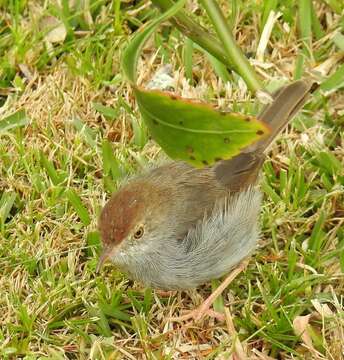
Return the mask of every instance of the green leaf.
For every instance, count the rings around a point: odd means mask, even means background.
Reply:
[[[183,160],[197,167],[213,164],[217,160],[230,158],[239,153],[241,149],[260,139],[263,135],[268,133],[268,129],[264,124],[253,117],[234,113],[224,113],[216,111],[208,105],[179,99],[175,96],[157,91],[147,91],[135,88],[135,94],[141,113],[152,136],[171,158]]]
[[[147,142],[147,132],[146,128],[142,122],[138,121],[139,120],[131,116],[130,120],[133,132],[133,134],[132,143],[139,147],[141,149],[144,147]]]
[[[27,125],[30,121],[29,117],[28,119],[24,110],[20,110],[16,112],[5,118],[1,120],[0,121],[0,132],[4,132],[14,128],[21,127]]]
[[[282,202],[282,200],[278,194],[275,191],[269,184],[266,180],[264,180],[261,185],[263,190],[265,194],[267,194],[270,199],[276,204],[278,204]]]
[[[145,313],[148,314],[152,307],[153,297],[152,289],[150,288],[146,288],[144,292],[144,296],[143,303],[142,302],[143,308]]]
[[[160,23],[176,13],[183,5],[185,1],[181,0],[162,15],[141,30],[137,32],[129,44],[124,53],[122,64],[125,74],[134,87],[134,93],[141,113],[149,131],[153,138],[171,158],[185,161],[196,167],[202,167],[223,159],[228,159],[238,154],[241,149],[253,143],[269,132],[267,126],[262,122],[252,117],[231,113],[223,114],[206,105],[184,100],[158,91],[149,91],[139,88],[135,85],[136,75],[136,66],[139,55],[146,41]]]

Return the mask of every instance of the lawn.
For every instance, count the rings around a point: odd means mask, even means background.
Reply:
[[[160,12],[148,1],[114,0],[76,1],[0,0],[0,355],[3,359],[344,359],[344,349],[344,6],[341,0],[246,0],[220,1],[236,40],[270,91],[293,79],[313,75],[321,84],[320,89],[273,145],[267,156],[260,182],[264,197],[261,215],[261,240],[245,271],[234,280],[216,303],[215,308],[226,313],[227,320],[223,323],[208,317],[197,323],[172,322],[168,318],[180,315],[200,304],[211,292],[211,283],[196,290],[163,294],[131,281],[108,263],[100,275],[94,274],[100,249],[97,220],[102,207],[124,178],[159,160],[162,155],[160,149],[150,138],[139,114],[132,91],[121,71],[120,60],[131,34]],[[237,74],[229,72],[212,57],[206,55],[168,22],[162,25],[146,46],[138,65],[138,82],[146,85],[158,70],[167,65],[171,66],[171,80],[176,94],[210,103],[222,110],[232,110],[255,115],[261,106]],[[189,0],[186,7],[194,19],[212,32],[209,20],[199,3]]]

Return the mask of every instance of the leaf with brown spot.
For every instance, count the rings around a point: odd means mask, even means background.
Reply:
[[[264,135],[269,133],[269,128],[262,122],[252,117],[251,121],[247,122],[247,115],[235,113],[227,113],[223,115],[208,105],[179,98],[173,99],[166,93],[158,91],[148,91],[141,88],[135,87],[134,91],[141,113],[150,133],[153,138],[171,158],[185,161],[196,167],[201,167],[211,165],[218,159],[228,159],[240,153],[241,149],[261,139]],[[191,158],[189,149],[193,149]]]
[[[185,0],[180,0],[172,6],[169,10],[158,17],[136,33],[125,50],[122,63],[125,75],[134,87],[134,92],[141,114],[152,137],[172,159],[184,160],[197,168],[212,165],[218,159],[229,159],[240,153],[241,149],[250,145],[259,140],[270,132],[267,124],[253,117],[235,113],[222,113],[207,105],[183,99],[173,94],[147,90],[136,86],[136,75],[137,61],[145,43],[160,23],[168,19],[175,14],[184,6]],[[189,148],[193,149],[191,155]]]

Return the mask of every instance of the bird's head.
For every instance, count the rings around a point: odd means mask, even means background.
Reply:
[[[165,210],[164,201],[166,195],[166,191],[160,187],[143,180],[141,181],[137,180],[129,183],[112,196],[101,212],[99,220],[99,228],[103,245],[103,249],[97,268],[98,272],[105,261],[113,258],[119,254],[126,254],[135,251],[139,257],[138,251],[143,251],[146,246],[160,233],[163,226]]]

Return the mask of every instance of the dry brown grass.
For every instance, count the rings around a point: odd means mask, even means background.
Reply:
[[[222,296],[228,321],[222,324],[208,317],[199,324],[179,324],[167,320],[196,306],[210,293],[210,286],[206,285],[196,291],[166,294],[143,289],[141,285],[131,281],[108,265],[100,278],[94,275],[99,240],[95,233],[98,214],[110,191],[104,173],[101,141],[108,139],[124,173],[131,173],[159,157],[159,149],[149,140],[142,149],[136,144],[134,123],[139,118],[130,88],[122,81],[114,85],[96,86],[88,72],[83,76],[75,74],[62,58],[53,66],[40,71],[30,69],[32,77],[26,80],[23,91],[6,90],[10,95],[0,110],[1,119],[22,108],[31,120],[30,126],[0,134],[0,198],[4,193],[16,195],[6,221],[0,223],[0,294],[0,353],[2,358],[49,359],[236,359],[342,359],[344,343],[343,283],[343,174],[339,171],[331,173],[325,171],[327,160],[321,161],[320,153],[332,154],[340,164],[344,164],[344,141],[342,128],[344,111],[343,92],[319,95],[273,147],[267,160],[262,181],[266,195],[262,213],[262,241],[246,272],[239,277]],[[185,97],[204,100],[224,109],[236,106],[246,112],[257,112],[257,108],[241,79],[235,84],[223,84],[201,53],[194,54],[194,87],[186,81],[180,53],[169,52],[176,92]],[[268,81],[292,78],[299,47],[296,26],[288,29],[286,22],[278,21],[263,60],[251,60],[258,72]],[[333,46],[328,45],[338,27],[339,18],[323,3],[317,5],[318,17],[326,23],[327,35],[312,45],[314,53],[328,46],[327,60],[307,62],[306,72],[313,73],[315,68],[322,70],[322,76],[336,69],[342,60]],[[247,52],[255,51],[259,42],[259,14],[252,14],[250,25],[243,25],[251,13],[244,8],[236,20],[238,42]],[[139,64],[140,83],[147,83],[162,65],[161,54],[152,49],[152,42]],[[309,240],[322,210],[326,214],[320,235],[324,240],[321,255],[313,265],[310,261]],[[76,192],[90,216],[91,223],[86,227],[64,194],[69,188]],[[116,119],[109,120],[93,106],[94,101],[119,110]],[[298,188],[296,178],[303,175],[308,188],[296,207],[292,198]],[[42,153],[64,180],[54,185],[42,158]],[[77,130],[73,122],[77,117],[92,131],[95,146],[91,145],[84,132]],[[294,319],[307,320],[303,336],[296,338],[293,324]],[[119,105],[122,100],[135,111],[131,114]],[[25,29],[30,28],[30,19],[26,16]],[[109,21],[103,10],[101,21]],[[118,62],[120,47],[113,60]],[[269,189],[281,200],[276,202]],[[4,205],[0,200],[0,214]],[[292,266],[293,255],[296,265]]]

